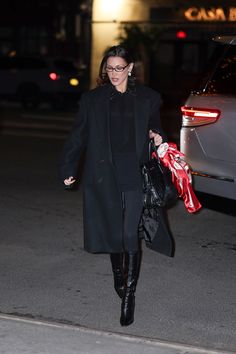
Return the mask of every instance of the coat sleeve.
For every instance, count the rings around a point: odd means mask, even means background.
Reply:
[[[154,94],[151,101],[151,108],[150,113],[149,124],[148,126],[149,130],[153,130],[159,133],[162,137],[164,142],[167,141],[167,138],[165,133],[162,128],[160,116],[160,107],[162,103],[162,101],[161,97],[159,93],[155,92],[155,96]]]
[[[78,113],[76,117],[75,122],[70,134],[65,143],[60,163],[59,170],[60,179],[63,180],[71,176],[76,177],[78,168],[78,164],[83,151],[85,149],[88,138],[88,130],[86,97],[87,96],[83,95],[80,101]]]

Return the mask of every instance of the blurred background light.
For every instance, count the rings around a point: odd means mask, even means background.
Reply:
[[[185,31],[181,30],[180,30],[176,32],[176,38],[181,39],[186,39],[187,37],[187,33]]]
[[[97,6],[98,16],[103,19],[109,21],[109,20],[114,21],[121,18],[121,16],[123,9],[125,12],[125,8],[124,0],[99,0],[101,1],[97,2]]]
[[[70,85],[73,86],[78,86],[79,84],[79,80],[76,78],[71,78],[69,81]]]

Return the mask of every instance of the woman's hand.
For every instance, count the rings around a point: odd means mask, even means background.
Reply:
[[[155,132],[151,130],[149,130],[149,137],[150,139],[154,139],[155,146],[159,146],[163,141],[162,136]]]
[[[69,186],[73,184],[73,182],[74,184],[76,180],[75,180],[73,176],[69,177],[69,178],[64,180],[64,182],[65,186]]]

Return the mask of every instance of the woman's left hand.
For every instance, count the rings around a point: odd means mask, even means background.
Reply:
[[[154,139],[155,146],[159,146],[163,141],[162,136],[157,133],[156,133],[151,130],[149,130],[149,137],[150,139]]]

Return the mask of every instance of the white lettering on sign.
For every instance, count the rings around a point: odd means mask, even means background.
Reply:
[[[184,14],[185,18],[190,21],[236,21],[236,7],[230,7],[228,11],[227,10],[228,14],[223,8],[209,8],[207,9],[202,7],[198,8],[196,7],[192,7],[188,9],[184,12]]]

